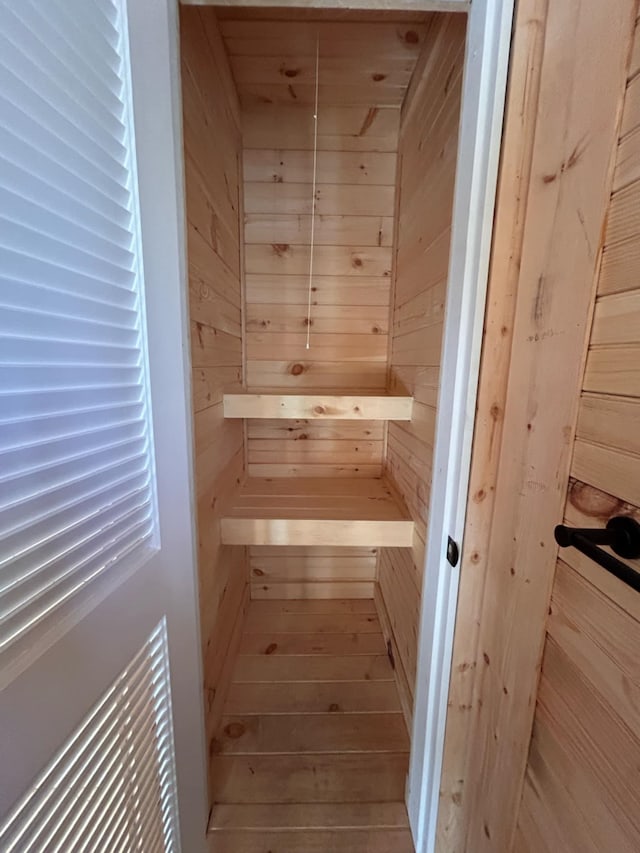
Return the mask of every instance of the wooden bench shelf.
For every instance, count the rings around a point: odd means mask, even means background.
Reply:
[[[311,419],[391,420],[406,421],[411,419],[413,400],[411,396],[392,395],[376,393],[339,394],[333,393],[319,393],[305,394],[283,391],[253,393],[249,392],[224,395],[224,418]]]
[[[414,523],[402,501],[387,483],[381,479],[299,478],[255,479],[249,478],[241,488],[232,506],[221,520],[222,544],[237,545],[383,547],[412,547]]]

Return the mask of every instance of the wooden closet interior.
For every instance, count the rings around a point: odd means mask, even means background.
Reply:
[[[246,627],[277,612],[310,633],[323,613],[340,619],[317,629],[356,643],[364,620],[376,623],[376,644],[362,647],[390,667],[407,727],[410,733],[418,643],[418,628],[438,391],[465,45],[466,14],[219,8],[186,6],[181,9],[181,52],[200,593],[206,724],[212,767],[220,750],[219,731],[236,663]],[[243,667],[273,666],[282,649],[259,631],[254,661],[243,659]],[[292,691],[292,685],[282,682],[271,690]]]

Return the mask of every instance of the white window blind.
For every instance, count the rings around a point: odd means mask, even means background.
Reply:
[[[179,850],[174,751],[172,734],[166,627],[163,619],[146,643],[50,763],[23,798],[13,809],[0,827],[0,849],[5,853],[41,853],[74,853],[79,850],[100,853],[175,851]]]
[[[96,581],[117,564],[140,558],[154,535],[155,506],[147,386],[141,266],[125,16],[119,2],[105,0],[0,0],[0,653],[48,619],[61,604],[78,603]]]

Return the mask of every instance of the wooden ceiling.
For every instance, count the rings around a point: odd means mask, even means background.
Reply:
[[[416,63],[432,13],[388,14],[355,12],[322,12],[318,10],[299,10],[276,14],[276,10],[216,9],[241,102],[246,109],[261,104],[313,104],[315,93],[316,46],[319,42],[319,106],[400,107]]]

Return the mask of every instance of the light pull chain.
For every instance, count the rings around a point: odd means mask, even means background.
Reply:
[[[317,150],[318,128],[319,81],[319,34],[316,41],[315,89],[314,122],[313,171],[310,240],[309,273],[307,323],[306,350],[310,349],[311,317],[312,290],[315,236],[316,191],[317,171]]]

